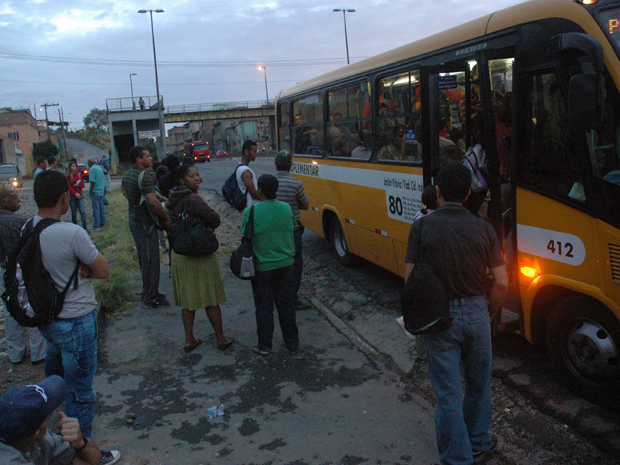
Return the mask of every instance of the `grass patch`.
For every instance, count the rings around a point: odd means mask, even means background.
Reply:
[[[131,303],[135,295],[133,274],[138,270],[139,266],[132,236],[128,224],[127,201],[119,190],[107,194],[111,204],[106,209],[108,225],[103,229],[93,233],[92,238],[95,245],[107,260],[110,267],[110,275],[107,280],[94,280],[94,287],[97,299],[104,313],[112,313],[120,311],[128,307]]]

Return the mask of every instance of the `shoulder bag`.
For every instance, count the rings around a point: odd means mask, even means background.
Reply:
[[[153,222],[155,226],[158,230],[165,230],[165,222],[163,218],[162,218],[153,211],[151,206],[150,206],[146,197],[142,192],[142,187],[143,181],[146,171],[144,170],[138,175],[138,185],[141,195],[139,203],[140,213],[144,219],[148,214]],[[166,200],[164,197],[158,198],[159,201],[162,202]],[[146,232],[150,234],[152,227]]]
[[[232,253],[230,260],[230,269],[234,275],[241,279],[248,280],[255,276],[253,245],[252,241],[254,217],[254,206],[251,206],[247,225],[246,226],[246,232],[239,247]]]
[[[400,295],[402,312],[404,320],[405,329],[413,335],[437,333],[447,330],[453,324],[450,317],[449,296],[444,284],[424,257],[424,249],[422,249],[420,262],[416,263]]]
[[[213,229],[205,224],[199,217],[197,222],[194,226],[190,226],[187,210],[190,194],[184,199],[185,203],[179,221],[175,227],[171,245],[174,252],[180,255],[196,257],[201,257],[213,254],[219,248],[219,243]]]

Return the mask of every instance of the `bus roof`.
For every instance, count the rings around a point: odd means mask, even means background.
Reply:
[[[575,0],[531,0],[482,17],[459,26],[438,33],[395,49],[301,82],[294,86],[282,90],[277,94],[277,99],[300,93],[337,81],[352,77],[417,56],[481,37],[486,34],[496,32],[521,24],[541,19],[553,17],[573,19],[577,17],[594,22],[591,16],[582,5],[578,4]]]

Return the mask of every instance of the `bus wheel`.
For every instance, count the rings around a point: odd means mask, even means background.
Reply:
[[[331,246],[336,253],[339,261],[343,266],[352,266],[354,258],[349,249],[344,231],[337,216],[333,216],[331,220],[330,227]]]
[[[547,320],[546,340],[548,356],[551,362],[551,367],[556,370],[556,374],[570,389],[595,402],[606,404],[617,402],[620,397],[620,324],[613,314],[599,304],[588,299],[571,298],[560,302],[554,309]]]

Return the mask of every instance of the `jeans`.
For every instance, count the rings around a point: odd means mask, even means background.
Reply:
[[[299,303],[298,292],[300,288],[303,269],[303,257],[302,236],[303,232],[302,228],[296,228],[294,231],[295,251],[294,260],[292,271],[292,292],[293,304],[296,305]]]
[[[491,422],[492,409],[491,402],[491,385],[492,363],[491,335],[489,314],[486,300],[484,295],[460,299],[459,303],[451,302],[450,311],[453,321],[452,327],[441,333],[423,336],[427,351],[429,374],[437,399],[437,407],[435,411],[436,434],[439,454],[443,465],[469,465],[473,463],[472,448],[476,450],[488,450],[491,446],[491,438],[488,432]],[[463,398],[463,379],[465,394]]]
[[[275,303],[278,314],[279,322],[285,344],[291,350],[297,349],[299,342],[295,311],[291,294],[291,285],[292,265],[268,271],[256,271],[255,277],[251,280],[256,312],[258,343],[259,350],[271,352],[274,327],[273,307]]]
[[[154,226],[148,235],[142,223],[130,220],[129,225],[136,246],[143,283],[142,300],[148,303],[152,303],[156,301],[161,297],[158,290],[160,275],[160,254],[158,235],[158,231]]]
[[[45,373],[46,377],[53,375],[61,376],[67,384],[67,393],[65,401],[65,415],[78,419],[81,429],[85,436],[91,437],[92,431],[92,422],[94,417],[93,408],[96,401],[96,393],[92,386],[97,364],[97,323],[94,311],[81,317],[70,319],[58,319],[49,325],[40,328],[48,347],[45,364]]]
[[[78,199],[76,196],[70,195],[70,205],[71,211],[72,223],[77,224],[77,210],[79,210],[82,222],[83,228],[87,231],[87,225],[85,209],[84,204],[84,198],[82,197]]]
[[[105,226],[107,221],[104,203],[103,202],[103,196],[93,193],[92,192],[91,198],[93,213],[93,228],[97,228]]]

